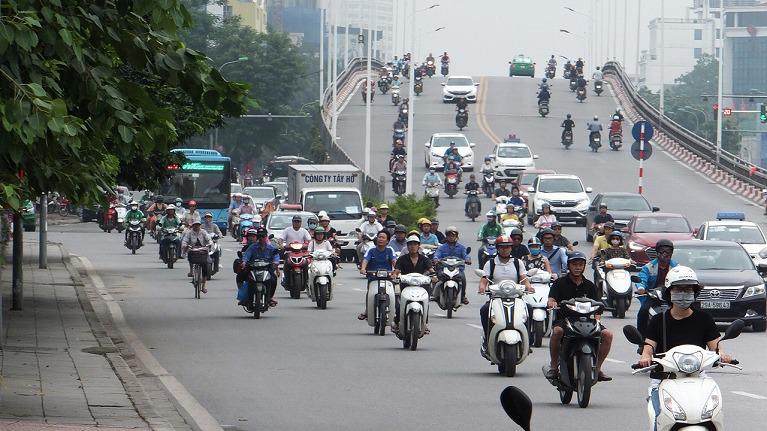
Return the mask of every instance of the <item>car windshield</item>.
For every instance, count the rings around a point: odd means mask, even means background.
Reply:
[[[473,82],[471,78],[450,78],[447,82],[446,86],[469,86],[473,85]]]
[[[255,199],[271,199],[275,197],[274,189],[270,187],[246,187],[243,193],[248,195]]]
[[[448,147],[452,141],[456,143],[456,147],[469,147],[469,144],[466,138],[462,136],[455,136],[451,137],[432,137],[432,147],[436,148],[437,147]]]
[[[642,217],[637,218],[633,229],[635,233],[687,233],[691,232],[690,227],[685,218],[679,217]]]
[[[288,213],[274,212],[269,215],[267,226],[268,230],[271,231],[282,230],[292,225],[292,217],[298,214],[296,213]],[[307,222],[310,217],[313,217],[313,215],[300,213],[302,220],[302,226],[307,227]]]
[[[673,258],[681,265],[687,266],[695,270],[752,270],[754,267],[752,260],[746,251],[742,248],[738,246],[716,246],[706,245],[705,247],[695,246],[676,246],[674,252]]]
[[[740,226],[736,225],[724,226],[726,225],[719,225],[717,226],[709,226],[707,231],[706,238],[708,240],[715,240],[732,241],[744,244],[765,244],[765,239],[759,228],[755,226],[745,225]]]
[[[286,183],[276,182],[274,182],[266,184],[276,189],[277,193],[278,194],[279,194],[284,198],[287,194],[287,190],[288,188]]]
[[[518,57],[513,60],[514,63],[528,63],[526,64],[532,63],[532,60],[530,58],[522,57]]]
[[[362,218],[362,211],[361,200],[359,194],[353,192],[333,191],[317,191],[315,192],[308,192],[305,197],[304,206],[304,210],[313,213],[318,213],[324,209],[332,220],[353,220]]]
[[[528,185],[526,186],[532,185],[535,180],[539,175],[540,174],[534,173],[524,173],[520,176],[519,180],[519,184],[524,185]]]
[[[498,148],[497,155],[498,158],[531,158],[532,156],[528,147],[520,146],[502,146]]]
[[[550,178],[548,179],[541,179],[539,182],[538,192],[543,193],[580,193],[584,191],[581,183],[578,179],[572,178]]]
[[[600,203],[607,203],[608,211],[650,211],[651,208],[643,197],[639,196],[605,196]]]

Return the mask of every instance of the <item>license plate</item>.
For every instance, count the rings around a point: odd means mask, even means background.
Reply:
[[[701,301],[701,308],[706,309],[730,309],[731,304],[730,301]]]

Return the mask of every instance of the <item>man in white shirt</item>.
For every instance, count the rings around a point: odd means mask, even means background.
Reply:
[[[357,265],[360,265],[363,257],[362,254],[362,248],[364,244],[363,238],[370,236],[375,237],[378,233],[384,229],[380,222],[378,222],[376,213],[370,210],[367,214],[367,221],[363,222],[358,229],[358,233],[359,243],[356,249],[356,253]]]
[[[201,222],[198,218],[192,222],[192,226],[184,232],[182,239],[182,243],[181,247],[182,253],[186,254],[189,249],[192,248],[208,247],[212,242],[212,241],[206,230],[201,228]],[[210,276],[208,269],[209,269],[209,265],[201,265],[203,274],[202,283],[202,292],[207,294],[206,283]],[[190,260],[189,265],[190,270],[187,275],[188,277],[192,277],[192,264]]]
[[[284,229],[279,239],[280,241],[280,248],[293,242],[300,242],[305,244],[311,242],[311,237],[308,231],[301,226],[302,220],[300,216],[296,215],[292,217],[292,226]]]

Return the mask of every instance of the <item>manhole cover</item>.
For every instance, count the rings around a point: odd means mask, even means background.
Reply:
[[[98,346],[96,347],[90,347],[82,349],[81,350],[82,352],[87,353],[100,355],[104,355],[110,353],[115,353],[119,351],[116,347],[110,347]]]

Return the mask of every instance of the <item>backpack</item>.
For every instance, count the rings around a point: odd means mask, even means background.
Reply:
[[[517,276],[517,281],[515,282],[519,283],[521,279],[520,268],[519,259],[515,258],[517,257],[512,257]],[[495,258],[494,258],[490,260],[490,270],[489,279],[492,280],[494,275],[495,265],[496,267]]]

